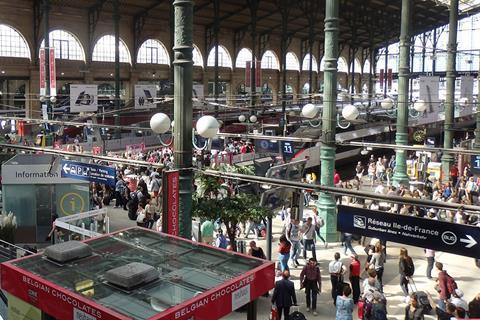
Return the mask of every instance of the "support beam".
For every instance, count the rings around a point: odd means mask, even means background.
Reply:
[[[120,20],[119,7],[120,5],[119,0],[114,0],[113,4],[114,12],[113,16],[114,24],[115,49],[114,77],[115,83],[115,108],[116,112],[115,121],[115,125],[120,125],[120,107],[121,109],[120,100],[120,52],[119,48],[120,44],[120,33],[119,28]],[[115,138],[119,139],[121,136],[121,130],[116,128],[115,133]]]
[[[180,236],[190,240],[192,229],[192,125],[193,118],[192,97],[193,75],[193,0],[175,0],[173,3],[175,11],[175,29],[174,50],[175,54],[174,67],[174,118],[175,122],[174,139],[175,146],[174,151],[174,157],[176,169],[180,170],[179,193],[179,208]]]
[[[456,63],[457,43],[458,12],[459,0],[450,0],[450,7],[449,30],[449,39],[447,49],[446,83],[445,119],[444,124],[444,148],[452,148],[453,143],[454,131],[453,126],[454,122],[455,98]],[[442,159],[442,179],[446,182],[450,180],[450,168],[453,164],[454,159],[451,154],[443,154]]]
[[[333,180],[335,165],[335,154],[336,150],[335,141],[336,121],[337,77],[338,44],[339,28],[339,0],[326,0],[325,28],[325,39],[324,94],[324,106],[322,116],[322,132],[320,153],[321,169],[321,185],[328,186],[333,186]],[[317,204],[320,215],[326,223],[326,227],[321,230],[326,241],[332,242],[337,240],[336,215],[336,206],[335,201],[332,195],[322,191]]]
[[[34,37],[33,42],[34,46],[33,55],[33,62],[38,65],[38,52],[37,48],[39,48],[39,36],[40,26],[42,18],[43,12],[43,7],[40,2],[41,1],[34,1],[33,4],[33,33]]]
[[[50,91],[50,53],[49,48],[50,50],[50,41],[49,34],[50,30],[49,23],[50,0],[43,0],[43,11],[42,9],[43,16],[44,30],[45,52],[45,94],[47,98],[45,103],[47,107],[47,114],[51,114]]]
[[[411,17],[411,6],[412,0],[402,0],[400,44],[399,53],[400,57],[399,72],[398,107],[397,105],[396,142],[397,145],[408,145],[408,111],[409,103],[408,99],[409,83],[409,78],[410,70],[409,66],[410,44],[410,38],[409,29]],[[409,179],[407,174],[406,157],[406,152],[403,150],[396,150],[396,163],[395,172],[393,178],[393,185],[397,186],[404,185],[408,186]]]
[[[251,43],[252,49],[251,47],[252,52],[251,57],[251,70],[250,75],[251,77],[250,82],[251,86],[250,99],[251,114],[254,115],[255,111],[256,102],[257,98],[256,91],[257,84],[256,83],[256,67],[257,55],[256,51],[257,31],[257,13],[260,0],[247,0],[248,5],[250,9],[251,23],[251,39],[252,45]]]
[[[215,117],[218,117],[218,113],[219,109],[218,105],[219,85],[219,54],[218,50],[219,42],[220,16],[219,18],[220,6],[220,0],[214,0],[214,22],[213,27],[214,49],[214,88],[215,110]]]
[[[88,42],[87,47],[86,58],[87,64],[90,64],[92,60],[94,35],[99,18],[104,4],[108,0],[98,0],[95,4],[88,9]]]

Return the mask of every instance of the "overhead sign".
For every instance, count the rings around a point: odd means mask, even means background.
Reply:
[[[112,167],[97,165],[65,160],[61,159],[61,178],[69,178],[104,184],[115,187],[116,169]]]
[[[281,142],[283,158],[286,160],[292,159],[295,154],[295,150],[293,142],[287,141],[283,141]]]
[[[338,206],[337,223],[337,227],[338,231],[346,232],[366,236],[378,238],[383,240],[406,244],[465,256],[480,258],[480,227],[445,222],[423,218],[393,214],[380,211],[364,209],[356,207],[342,206]]]
[[[16,184],[76,184],[80,182],[77,180],[61,178],[59,166],[57,164],[49,165],[42,164],[40,165],[33,164],[31,165],[3,165],[1,174],[2,176],[2,184],[9,185]]]
[[[98,108],[98,85],[70,84],[70,112],[96,112]]]
[[[471,158],[471,162],[470,162],[472,166],[471,168],[473,173],[475,173],[480,174],[480,155],[472,155]]]
[[[45,67],[45,50],[44,48],[40,48],[39,55],[39,64],[40,90],[40,94],[41,96],[45,96],[46,94],[46,80],[45,76],[46,72]]]
[[[49,74],[50,80],[50,96],[55,96],[57,95],[56,86],[56,69],[55,56],[55,52],[54,48],[50,48],[49,51],[49,66],[50,70]]]
[[[155,99],[157,95],[157,89],[156,85],[152,85],[150,84],[148,85],[135,85],[135,103],[134,108],[137,109],[144,109],[155,108],[156,106],[154,98]]]
[[[163,208],[163,232],[173,235],[178,236],[179,234],[179,170],[173,170],[171,171],[165,171],[163,175],[163,191],[167,194],[164,198]]]

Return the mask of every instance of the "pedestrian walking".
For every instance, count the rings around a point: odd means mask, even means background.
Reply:
[[[418,301],[418,299],[416,293],[412,293],[410,296],[410,300],[408,305],[405,308],[405,316],[404,320],[424,320],[424,310],[423,308]]]
[[[290,274],[288,270],[284,270],[282,274],[282,279],[277,281],[276,281],[274,290],[271,301],[274,306],[277,310],[278,320],[281,320],[283,313],[283,319],[289,320],[290,307],[293,305],[297,305],[297,301],[295,292],[294,283],[289,280]]]
[[[410,277],[412,277],[415,271],[414,264],[412,258],[408,254],[408,250],[402,247],[400,250],[399,265],[400,282],[400,286],[404,294],[406,303],[410,302],[409,291],[408,286]]]
[[[316,259],[315,235],[315,226],[314,226],[312,221],[313,221],[312,217],[308,217],[306,223],[302,226],[301,231],[303,235],[303,257],[306,261],[307,259],[307,250],[312,252],[312,257]]]
[[[288,241],[290,241],[291,245],[290,259],[291,259],[293,268],[294,267],[298,267],[299,265],[298,259],[300,256],[301,247],[300,240],[300,228],[299,221],[298,219],[292,218],[289,225],[287,226],[286,235]]]
[[[316,311],[317,301],[317,296],[321,291],[321,276],[320,269],[315,258],[310,258],[307,264],[304,266],[300,275],[300,289],[305,288],[307,311],[308,312],[311,310],[314,316],[318,315]]]
[[[384,255],[383,248],[380,242],[376,242],[373,250],[374,252],[371,259],[369,264],[367,264],[367,269],[370,268],[375,270],[376,271],[377,279],[380,285],[380,291],[383,292],[383,280],[384,264],[385,260]]]
[[[349,252],[349,254],[357,255],[352,245],[352,239],[353,235],[350,233],[344,233],[344,253],[346,257],[347,255],[347,249]]]
[[[338,294],[342,294],[343,284],[343,277],[345,270],[344,264],[340,261],[340,253],[336,252],[334,255],[334,260],[329,263],[329,270],[332,289],[331,290],[331,294],[334,304],[336,304]]]
[[[432,277],[431,273],[433,269],[435,261],[435,251],[431,249],[425,249],[425,256],[427,259],[427,264],[426,275],[428,279],[432,279]]]
[[[355,305],[358,301],[360,296],[360,282],[361,264],[359,260],[357,255],[351,255],[351,262],[349,268],[350,272],[349,273],[349,278],[352,289],[352,297]]]
[[[291,243],[288,240],[285,234],[281,234],[278,245],[278,251],[279,255],[278,257],[280,265],[281,271],[289,270],[288,263],[290,256]]]

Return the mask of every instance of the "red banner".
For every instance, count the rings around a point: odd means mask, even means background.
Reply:
[[[384,69],[380,69],[379,80],[381,90],[382,88],[383,90],[384,84]]]
[[[163,232],[173,235],[178,236],[179,234],[179,171],[174,170],[172,171],[164,171],[163,180],[163,190],[166,195],[163,202]]]
[[[45,69],[45,49],[43,48],[41,48],[39,54],[39,63],[40,91],[40,95],[43,96],[46,94],[46,90]]]
[[[387,78],[387,87],[390,91],[392,87],[393,77],[393,73],[391,68],[388,69]]]
[[[79,319],[112,320],[126,320],[130,318],[120,314],[80,295],[74,293],[66,289],[56,285],[42,278],[9,264],[2,264],[0,269],[1,275],[2,289],[22,300],[38,308],[52,316],[58,319]]]
[[[247,88],[251,87],[251,61],[247,61],[246,63],[245,72],[245,87]]]
[[[50,75],[49,73],[50,79],[50,95],[52,96],[56,96],[56,70],[55,57],[55,53],[54,48],[50,48],[49,51],[49,65]]]
[[[256,61],[256,71],[255,69],[256,75],[255,73],[256,79],[256,88],[258,88],[258,89],[262,87],[262,76],[261,61]]]

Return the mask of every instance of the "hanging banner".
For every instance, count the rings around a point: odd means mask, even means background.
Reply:
[[[246,88],[250,88],[251,86],[251,61],[247,61],[246,63],[245,72],[245,84],[246,90],[249,90]]]
[[[96,112],[98,108],[98,86],[96,85],[74,84],[70,84],[70,112]]]
[[[163,232],[173,235],[178,236],[179,234],[179,170],[172,170],[170,171],[164,171],[162,180],[163,188],[163,192],[167,195],[163,197],[163,224],[162,228]]]
[[[143,143],[139,143],[141,144],[134,144],[126,145],[126,152],[133,154],[137,154],[144,151],[145,149],[145,144]]]
[[[192,87],[192,91],[193,107],[203,107],[205,99],[204,98],[204,85],[202,84],[194,83]]]
[[[380,87],[383,91],[384,85],[384,69],[380,69],[379,79]]]
[[[45,49],[43,48],[41,48],[39,54],[39,64],[40,90],[40,94],[41,96],[45,96],[46,95],[46,91],[45,66]]]
[[[256,61],[256,67],[255,71],[256,81],[256,92],[261,92],[262,82],[262,76],[261,61]]]
[[[50,73],[49,71],[50,83],[50,96],[55,96],[57,95],[56,88],[56,71],[55,56],[55,52],[54,48],[50,48],[49,51],[49,67]]]
[[[146,109],[155,108],[156,106],[155,99],[157,95],[157,89],[156,85],[152,84],[154,85],[148,84],[150,85],[135,85],[135,103],[134,108],[137,109]]]
[[[392,69],[390,68],[388,69],[387,78],[387,89],[390,90],[392,89],[393,75]]]
[[[439,89],[440,77],[436,76],[419,76],[419,99],[425,101],[429,106],[429,111],[431,112],[434,110],[438,109],[440,102],[439,93]]]
[[[461,76],[460,78],[461,82],[460,93],[460,98],[466,98],[468,99],[468,103],[472,103],[473,101],[473,95],[474,77],[470,76]]]

